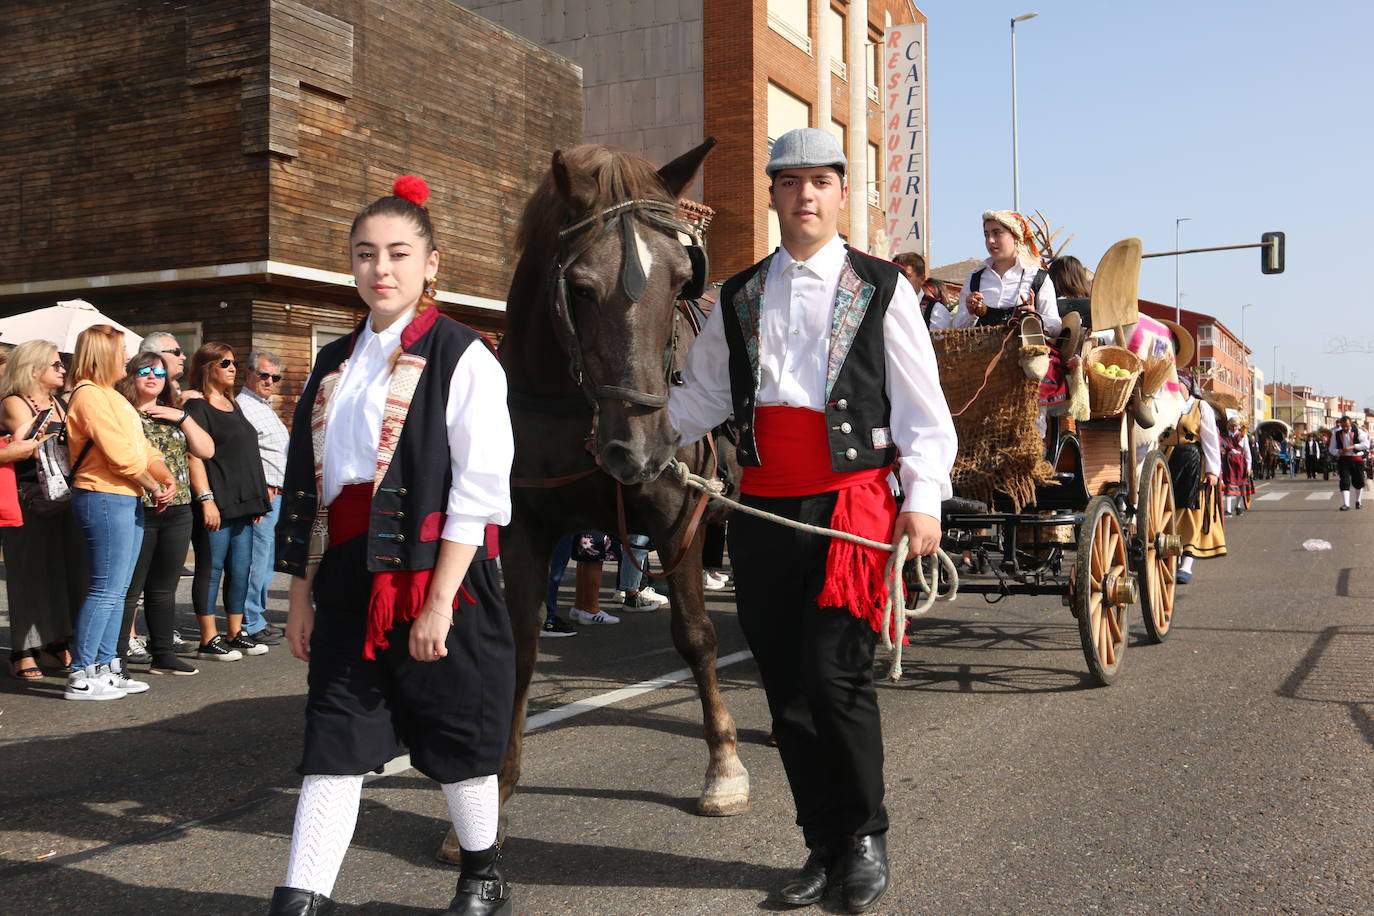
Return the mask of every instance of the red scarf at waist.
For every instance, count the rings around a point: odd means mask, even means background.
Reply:
[[[433,573],[433,569],[376,571],[372,579],[366,637],[363,652],[364,659],[376,659],[376,653],[389,647],[388,632],[397,624],[414,620],[422,609]],[[373,491],[371,482],[345,486],[328,508],[328,534],[330,544],[340,544],[357,536],[367,536]],[[490,557],[496,557],[496,527],[488,525],[486,531],[486,545]],[[452,605],[456,609],[461,599],[477,603],[464,587],[460,587]]]
[[[814,410],[775,406],[758,407],[754,417],[758,453],[764,463],[759,467],[745,467],[740,491],[749,495],[769,497],[800,496],[839,491],[829,527],[885,543],[890,542],[898,512],[886,480],[890,467],[848,472],[833,471],[825,414]],[[876,632],[881,632],[887,591],[885,575],[888,552],[832,538],[827,559],[825,583],[816,600],[820,607],[841,607],[869,623]],[[894,626],[893,638],[899,638],[902,632]]]

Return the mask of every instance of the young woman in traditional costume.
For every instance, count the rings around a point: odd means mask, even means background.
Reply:
[[[1221,470],[1220,436],[1213,408],[1199,396],[1195,380],[1180,372],[1185,395],[1182,414],[1176,425],[1161,437],[1160,444],[1165,450],[1173,479],[1178,534],[1181,538],[1183,555],[1176,574],[1177,584],[1190,583],[1195,558],[1223,557],[1227,552],[1220,508],[1216,497],[1218,480]],[[1175,351],[1181,365],[1190,363],[1193,347],[1191,340],[1186,341],[1186,352],[1182,352],[1179,338],[1180,328],[1173,327]]]
[[[288,454],[282,513],[277,529],[277,566],[291,574],[287,636],[292,653],[310,665],[302,784],[285,884],[274,891],[270,914],[324,914],[333,910],[330,894],[355,825],[363,778],[407,747],[413,767],[441,783],[462,851],[462,870],[447,915],[480,916],[509,912],[509,887],[497,868],[498,769],[505,754],[514,693],[513,640],[497,575],[491,526],[510,521],[509,475],[513,451],[503,371],[478,333],[438,313],[432,291],[439,260],[422,180],[406,175],[356,217],[349,238],[354,279],[370,313],[352,334],[323,348],[298,404]]]
[[[1048,273],[1041,268],[1029,221],[1020,214],[1009,210],[987,210],[982,217],[984,242],[989,255],[968,277],[960,294],[958,307],[950,325],[943,325],[938,309],[932,316],[931,330],[947,326],[956,328],[1003,324],[1032,315],[1040,316],[1045,338],[1052,339],[1057,336],[1062,324],[1058,309],[1054,284]]]
[[[1221,448],[1224,460],[1223,465],[1222,484],[1226,516],[1233,516],[1237,514],[1237,505],[1242,498],[1254,492],[1253,483],[1251,479],[1251,466],[1248,440],[1238,417],[1232,417],[1227,422],[1227,431],[1221,438]]]

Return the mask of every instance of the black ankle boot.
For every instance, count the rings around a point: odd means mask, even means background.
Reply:
[[[331,916],[335,911],[335,903],[324,895],[301,889],[288,887],[275,887],[272,897],[268,916]]]
[[[862,913],[877,903],[887,890],[890,878],[889,866],[885,846],[885,834],[874,834],[854,838],[845,855],[843,888],[844,906],[849,913]]]
[[[779,893],[781,900],[790,906],[805,906],[819,902],[823,898],[830,881],[831,872],[838,860],[836,848],[831,844],[827,843],[813,847],[801,869],[782,886]]]
[[[455,895],[443,916],[492,916],[509,913],[511,892],[510,886],[505,880],[498,866],[499,846],[494,845],[487,849],[475,852],[464,849],[460,851],[461,869]]]

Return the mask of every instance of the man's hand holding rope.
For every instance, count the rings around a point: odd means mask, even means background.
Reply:
[[[928,556],[934,554],[940,543],[941,533],[939,520],[929,515],[918,512],[902,512],[897,517],[891,541],[894,545],[899,543],[904,535],[909,538],[908,553],[912,556]]]

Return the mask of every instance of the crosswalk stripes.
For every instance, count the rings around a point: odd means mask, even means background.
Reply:
[[[1287,496],[1290,491],[1285,490],[1281,491],[1268,491],[1256,497],[1256,501],[1273,501],[1280,500]]]
[[[1324,501],[1332,499],[1336,495],[1334,491],[1321,491],[1309,494],[1306,498],[1306,501]]]

